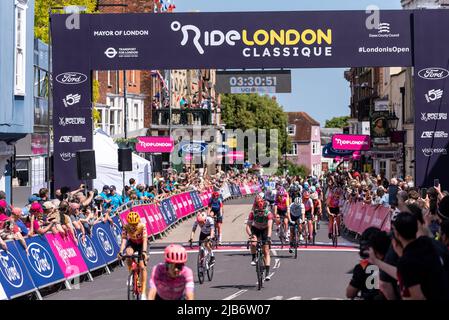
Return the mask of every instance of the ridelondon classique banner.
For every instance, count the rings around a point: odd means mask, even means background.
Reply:
[[[413,17],[422,12],[399,10],[395,11],[380,11],[380,25],[373,24],[373,15],[364,11],[250,12],[220,13],[179,13],[166,15],[146,14],[83,14],[77,17],[70,15],[51,15],[51,28],[53,48],[54,146],[54,169],[55,187],[80,185],[76,175],[76,162],[74,158],[76,150],[92,148],[91,88],[91,70],[180,69],[210,68],[214,69],[263,68],[314,68],[360,66],[412,66],[412,33]],[[80,23],[75,26],[67,22],[78,19]],[[419,27],[427,31],[429,22]],[[427,32],[421,40],[429,41]],[[432,52],[431,48],[423,46],[427,53]],[[449,17],[449,12],[443,12],[442,16]]]

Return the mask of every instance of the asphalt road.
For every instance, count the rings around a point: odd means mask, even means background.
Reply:
[[[345,290],[351,276],[349,272],[358,261],[358,250],[350,243],[341,238],[341,247],[335,248],[328,245],[329,241],[327,237],[326,225],[322,224],[317,237],[317,246],[301,247],[296,260],[286,249],[281,249],[277,246],[273,246],[271,266],[272,280],[264,283],[262,290],[257,290],[257,281],[255,269],[250,264],[250,255],[246,247],[242,245],[247,238],[244,227],[252,199],[246,198],[225,203],[225,216],[223,231],[223,242],[229,244],[216,251],[216,262],[214,277],[212,281],[205,280],[204,284],[199,284],[196,271],[196,249],[189,249],[189,259],[187,265],[194,271],[195,281],[195,299],[214,300],[223,300],[306,299],[345,299]],[[62,290],[43,297],[50,300],[77,300],[81,299],[92,300],[122,300],[127,298],[126,287],[127,271],[126,267],[116,266],[111,274],[102,274],[95,277],[93,282],[81,282],[76,289],[68,290]],[[150,248],[150,259],[148,269],[149,274],[153,266],[163,260],[162,253],[164,246],[169,243],[184,243],[188,240],[193,222],[192,218],[178,225],[164,238],[151,243]],[[200,233],[198,229],[195,238]]]

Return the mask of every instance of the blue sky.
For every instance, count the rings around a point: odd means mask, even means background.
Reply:
[[[335,116],[348,115],[350,98],[349,84],[343,77],[344,69],[292,69],[292,92],[287,94],[277,94],[278,102],[283,106],[285,111],[305,111],[324,126],[325,120]],[[400,0],[296,0],[284,1],[262,0],[171,0],[176,6],[175,12],[181,12],[198,11],[202,12],[249,11],[280,11],[329,10],[364,10],[370,5],[375,5],[382,9],[401,9]]]

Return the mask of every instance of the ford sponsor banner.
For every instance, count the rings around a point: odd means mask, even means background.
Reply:
[[[28,251],[28,256],[23,246],[19,244],[17,247],[21,257],[33,281],[37,288],[42,288],[55,283],[60,282],[65,280],[64,275],[62,272],[54,254],[44,236],[34,236],[34,237],[25,239]]]
[[[334,134],[332,137],[332,148],[336,150],[349,150],[360,151],[364,150],[365,151],[370,149],[370,145],[371,143],[369,135],[360,135],[338,134]]]
[[[193,201],[194,199],[194,207],[195,211],[196,211],[202,208],[203,206],[202,202],[197,191],[192,191],[191,193],[191,197]]]
[[[180,152],[183,154],[187,154],[191,155],[196,154],[206,154],[207,150],[207,143],[199,142],[188,142],[182,141],[180,144]]]
[[[136,144],[136,152],[153,153],[171,153],[174,148],[174,140],[170,137],[155,137],[146,136],[142,137],[137,137],[138,140]]]
[[[112,219],[114,223],[111,227],[112,230],[111,230],[114,237],[118,246],[122,245],[121,244],[122,226],[122,224],[119,217],[116,214]]]
[[[117,260],[117,255],[119,251],[119,246],[118,246],[114,236],[111,231],[109,223],[102,223],[97,224],[93,226],[92,231],[92,239],[95,245],[99,252],[103,257],[106,263],[110,263]]]
[[[168,199],[162,200],[160,205],[160,209],[162,213],[165,217],[166,219],[167,225],[170,225],[176,221],[176,216],[172,211],[169,198]]]
[[[80,251],[89,270],[92,271],[105,266],[106,264],[105,259],[104,261],[103,255],[100,254],[100,250],[95,243],[92,238],[88,235],[85,236],[85,241],[82,240],[82,233],[77,231],[78,247]]]
[[[5,291],[4,290],[2,285],[0,281],[0,301],[3,300],[7,300],[8,298]]]
[[[56,234],[46,233],[45,236],[60,268],[66,279],[70,279],[80,275],[88,272],[88,269],[85,263],[81,253],[72,238],[73,237],[67,237],[63,238],[60,234]]]
[[[441,186],[449,186],[449,171],[447,167],[449,160],[449,146],[448,142],[449,132],[449,122],[447,118],[447,111],[449,107],[449,66],[448,62],[449,50],[449,19],[447,10],[424,10],[419,14],[415,14],[414,22],[415,26],[414,30],[415,42],[420,44],[415,47],[415,66],[414,70],[415,98],[415,161],[415,183],[417,187],[432,187],[434,179],[439,178]]]
[[[7,244],[8,251],[0,250],[0,282],[7,297],[9,299],[37,290],[20,256],[20,254],[16,246],[18,244],[14,241],[8,241]]]

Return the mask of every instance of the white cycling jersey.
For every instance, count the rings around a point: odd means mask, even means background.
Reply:
[[[201,228],[201,232],[204,234],[210,234],[212,229],[214,228],[214,220],[212,217],[208,216],[205,222]],[[196,221],[195,221],[193,226],[192,231],[195,232],[198,226],[198,222]]]

